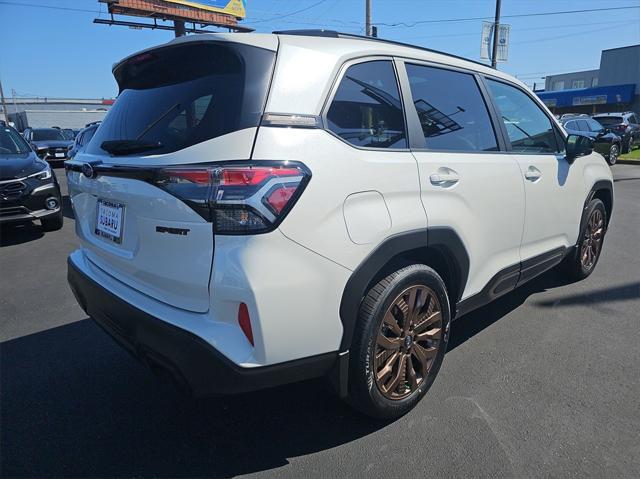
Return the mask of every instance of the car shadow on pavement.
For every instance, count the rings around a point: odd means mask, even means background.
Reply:
[[[117,346],[89,318],[73,323],[5,342],[0,345],[1,427],[1,460],[4,476],[51,477],[69,476],[84,477],[228,477],[286,466],[291,458],[330,449],[372,433],[388,424],[367,418],[355,412],[335,397],[323,381],[310,381],[244,395],[195,400],[182,395],[169,384],[161,381]],[[491,304],[456,321],[453,326],[450,349],[457,347],[522,304],[530,294],[561,285],[561,280],[553,274],[545,274],[540,278]]]
[[[469,313],[454,321],[451,328],[451,335],[448,347],[448,352],[454,349],[469,339],[479,333],[522,305],[531,295],[571,284],[562,273],[553,269],[518,288],[482,307]]]
[[[29,222],[30,223],[18,224],[14,224],[2,225],[0,228],[0,247],[17,245],[42,238],[44,234],[40,225],[35,225]]]
[[[290,458],[332,448],[369,434],[386,424],[357,414],[336,398],[321,379],[249,394],[197,400],[184,396],[156,377],[122,350],[89,319],[70,324],[2,343],[0,347],[1,423],[1,463],[4,477],[228,477],[276,468],[287,464]]]

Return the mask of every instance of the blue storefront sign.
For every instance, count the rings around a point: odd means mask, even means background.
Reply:
[[[538,96],[547,106],[557,108],[576,106],[628,103],[633,102],[635,91],[635,84],[626,84],[579,89],[542,92],[537,93]]]

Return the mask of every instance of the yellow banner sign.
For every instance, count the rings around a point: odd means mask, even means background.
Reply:
[[[165,0],[166,2],[184,5],[194,8],[209,11],[227,14],[239,18],[245,18],[246,14],[246,0],[199,0],[195,1],[187,0]]]

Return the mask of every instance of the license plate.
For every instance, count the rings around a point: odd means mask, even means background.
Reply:
[[[55,155],[56,158],[64,158],[65,156],[65,154],[64,153],[60,153],[56,152]]]
[[[97,211],[95,233],[97,235],[110,240],[121,245],[122,239],[125,204],[117,203],[102,199],[97,199]]]

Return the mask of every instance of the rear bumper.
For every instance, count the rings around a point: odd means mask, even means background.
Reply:
[[[322,376],[330,370],[336,361],[337,353],[329,353],[268,366],[242,368],[233,363],[207,342],[193,333],[168,323],[141,310],[126,302],[103,287],[83,272],[75,263],[73,257],[68,258],[68,282],[78,302],[87,314],[122,346],[136,357],[153,368],[158,368],[169,373],[176,383],[195,396],[203,396],[246,392]]]

